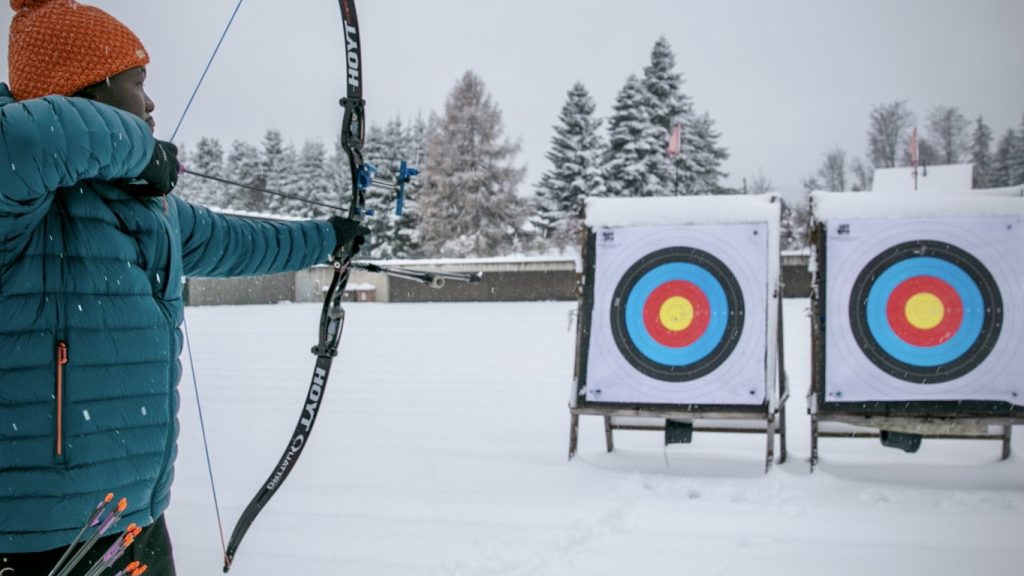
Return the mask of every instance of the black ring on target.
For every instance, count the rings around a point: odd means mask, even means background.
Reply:
[[[670,247],[648,254],[632,265],[621,278],[613,293],[610,314],[613,339],[622,355],[635,369],[648,376],[662,381],[679,382],[697,379],[714,371],[726,360],[736,347],[742,333],[745,315],[743,295],[735,276],[722,261],[705,251],[687,247]],[[691,324],[701,332],[675,346],[665,346],[646,332],[637,312],[657,289],[670,284],[683,285],[700,293],[697,299],[705,310],[696,312],[706,314],[702,319],[695,319]]]
[[[872,363],[891,376],[914,384],[936,384],[960,378],[980,365],[994,348],[1000,334],[1003,318],[1003,304],[1000,292],[992,275],[980,261],[966,251],[944,242],[922,240],[903,243],[890,247],[871,260],[856,278],[849,302],[851,329],[858,346]],[[951,299],[952,303],[943,302],[945,314],[955,316],[955,324],[938,340],[920,342],[911,331],[915,329],[898,317],[902,310],[885,309],[888,300],[899,297],[900,290],[914,292],[913,286],[929,286],[929,282],[946,299]],[[928,293],[929,298],[940,298]]]

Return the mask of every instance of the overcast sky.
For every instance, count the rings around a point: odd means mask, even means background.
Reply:
[[[971,118],[982,114],[998,136],[1021,125],[1024,107],[1024,0],[637,0],[615,3],[604,0],[358,0],[368,121],[382,124],[399,114],[405,120],[440,110],[455,81],[469,68],[480,74],[503,113],[507,135],[521,142],[530,188],[550,166],[545,157],[557,118],[571,84],[581,80],[598,103],[598,113],[606,118],[628,74],[641,72],[659,35],[668,38],[696,110],[710,112],[729,152],[726,184],[738,187],[761,170],[781,191],[798,191],[801,179],[816,171],[827,149],[839,145],[851,155],[865,157],[868,114],[874,104],[905,99],[921,120],[934,105],[956,105]],[[338,2],[327,0],[246,0],[177,139],[191,144],[204,136],[258,143],[266,129],[274,126],[297,145],[313,137],[331,145],[340,126],[344,68],[343,40]],[[126,23],[138,34],[152,56],[147,87],[156,104],[157,136],[168,138],[237,0],[107,0],[94,2]],[[13,13],[5,1],[0,11],[6,31]],[[2,59],[2,77],[7,78],[7,58]]]

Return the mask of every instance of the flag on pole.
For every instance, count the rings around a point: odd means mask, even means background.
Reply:
[[[918,142],[917,129],[918,128],[914,127],[911,137],[910,142],[910,147],[911,163],[915,168],[918,164],[919,157]]]
[[[670,136],[667,149],[667,154],[669,157],[673,157],[679,153],[681,148],[681,122],[677,121],[673,127]]]

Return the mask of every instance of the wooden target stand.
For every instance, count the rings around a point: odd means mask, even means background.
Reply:
[[[883,445],[914,453],[923,438],[998,441],[1001,445],[1001,460],[1007,459],[1011,453],[1012,426],[1024,424],[1024,407],[1005,402],[989,401],[908,401],[828,402],[825,362],[826,295],[827,235],[824,223],[818,223],[811,231],[812,249],[816,251],[818,267],[814,277],[811,301],[812,331],[812,369],[811,388],[808,394],[808,410],[810,417],[810,469],[812,473],[819,460],[819,438],[879,438]]]
[[[606,452],[614,451],[614,431],[655,431],[664,433],[666,445],[676,443],[690,443],[693,432],[764,434],[766,438],[765,473],[769,471],[775,462],[784,463],[787,457],[785,404],[790,393],[783,362],[782,300],[778,287],[775,294],[778,303],[777,332],[778,359],[775,365],[780,398],[774,404],[767,399],[759,405],[663,404],[631,404],[588,401],[585,391],[585,374],[594,306],[595,264],[595,232],[588,229],[583,251],[584,270],[580,280],[580,302],[577,315],[577,338],[573,393],[570,402],[570,426],[568,459],[572,461],[578,450],[580,415],[603,417]],[[779,435],[779,456],[775,459],[775,436]]]

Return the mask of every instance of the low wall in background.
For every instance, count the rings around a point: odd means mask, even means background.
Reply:
[[[468,260],[379,261],[375,264],[436,272],[483,273],[482,281],[472,284],[448,280],[442,289],[434,289],[415,282],[356,270],[350,276],[346,300],[385,302],[461,302],[577,300],[579,275],[575,259],[541,259],[516,261],[483,259]],[[258,277],[223,279],[189,278],[185,287],[186,305],[224,305],[277,303],[281,301],[300,302],[322,302],[334,270],[328,266],[318,266],[297,272]],[[787,253],[782,256],[782,289],[784,298],[806,298],[810,292],[810,276],[807,254]]]

